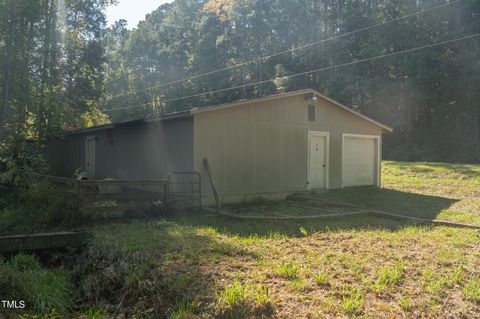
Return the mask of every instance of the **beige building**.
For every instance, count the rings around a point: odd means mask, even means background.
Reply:
[[[76,170],[86,170],[92,178],[101,179],[105,178],[142,179],[164,178],[172,171],[198,171],[202,177],[202,193],[203,203],[211,203],[213,199],[210,182],[204,164],[204,159],[208,159],[212,180],[223,202],[244,200],[260,196],[282,196],[299,191],[315,189],[327,189],[367,185],[380,185],[382,133],[393,131],[389,127],[356,112],[312,90],[301,90],[267,97],[192,110],[160,117],[156,119],[121,123],[80,130],[47,143],[47,156],[56,175],[69,176]]]

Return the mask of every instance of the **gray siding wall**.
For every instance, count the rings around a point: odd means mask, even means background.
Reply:
[[[46,160],[50,167],[51,173],[57,176],[68,177],[73,177],[75,172],[77,169],[84,170],[84,166],[85,154],[84,156],[85,144],[84,137],[80,135],[72,135],[67,137],[50,140],[45,143],[44,154]]]
[[[202,158],[208,158],[213,180],[218,191],[225,201],[246,198],[248,194],[253,196],[272,193],[288,193],[306,189],[307,175],[307,160],[308,130],[330,132],[329,163],[330,161],[329,178],[330,188],[340,188],[342,181],[342,133],[349,133],[381,136],[381,128],[325,100],[319,98],[315,106],[315,122],[308,121],[308,102],[304,96],[293,96],[194,114],[194,168],[202,173],[204,201],[209,202],[212,196],[205,169],[202,164]]]
[[[182,119],[168,120],[128,126],[122,126],[86,133],[67,136],[63,139],[48,141],[46,148],[46,157],[51,166],[53,174],[61,176],[72,177],[76,169],[85,170],[85,143],[86,137],[96,137],[95,164],[95,179],[103,179],[109,177],[119,179],[153,179],[166,178],[171,171],[186,170],[192,170],[193,164],[193,121],[191,117]]]

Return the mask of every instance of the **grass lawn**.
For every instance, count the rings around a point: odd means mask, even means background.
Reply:
[[[127,315],[142,314],[146,316],[180,318],[392,318],[480,318],[480,234],[479,230],[422,225],[401,221],[362,216],[326,221],[242,221],[219,217],[211,213],[176,215],[165,219],[100,226],[95,227],[95,246],[121,251],[125,254],[139,254],[148,261],[148,267],[136,278],[138,287],[128,307]],[[479,197],[480,193],[480,166],[419,163],[383,162],[383,189],[361,188],[340,190],[314,195],[326,199],[348,202],[385,210],[426,217],[480,223]],[[145,276],[157,289],[145,289]],[[131,294],[125,287],[116,295]]]
[[[367,187],[357,188],[349,188],[341,190],[333,190],[324,194],[318,194],[320,198],[337,201],[342,201],[391,212],[434,219],[443,219],[480,225],[480,166],[476,165],[429,163],[412,163],[384,161],[382,171],[382,188]]]
[[[74,255],[62,268],[74,284],[70,305],[64,305],[75,314],[83,314],[83,318],[109,318],[123,314],[123,318],[349,318],[480,318],[480,230],[428,225],[364,215],[325,220],[237,220],[207,212],[173,215],[169,217],[93,226],[94,241],[80,256]],[[309,195],[333,201],[341,201],[382,210],[431,218],[444,219],[480,224],[480,167],[471,165],[383,162],[383,188],[354,188]],[[247,214],[257,215],[263,212],[266,216],[308,214],[308,209],[289,206],[282,202],[265,202],[243,207]],[[14,266],[4,264],[7,270]]]

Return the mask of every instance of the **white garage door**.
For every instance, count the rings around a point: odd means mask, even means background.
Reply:
[[[371,137],[362,137],[344,136],[343,143],[342,181],[344,187],[354,186],[373,185],[375,184],[376,160],[377,157],[375,144],[376,142],[375,138]]]

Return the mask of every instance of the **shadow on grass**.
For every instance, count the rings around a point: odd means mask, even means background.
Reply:
[[[368,229],[397,230],[410,225],[415,225],[416,223],[376,217],[371,215],[363,215],[322,219],[296,220],[244,220],[205,213],[195,214],[179,214],[170,218],[170,220],[180,225],[186,225],[194,227],[211,227],[224,234],[228,235],[251,236],[268,237],[273,238],[280,237],[297,237],[304,236],[303,232],[307,231],[308,233],[317,232],[349,230],[364,230]]]
[[[316,198],[325,200],[343,202],[369,208],[374,209],[411,216],[431,219],[435,219],[440,212],[448,208],[459,201],[455,199],[405,192],[389,189],[373,187],[354,187],[337,190],[332,190],[328,192],[311,196]]]
[[[214,213],[202,212],[203,213],[179,214],[172,215],[169,219],[175,223],[197,227],[212,227],[223,233],[244,236],[271,236],[276,233],[288,236],[303,236],[302,228],[310,232],[346,230],[379,229],[393,231],[407,226],[419,224],[413,221],[384,218],[372,215],[362,215],[303,220],[243,220],[220,216]],[[302,194],[303,196],[335,202],[345,203],[388,212],[429,219],[435,219],[440,212],[454,204],[457,200],[435,196],[423,195],[373,187],[358,187],[339,190],[333,190],[319,194]],[[245,207],[252,207],[252,203],[246,203]],[[278,206],[280,202],[272,203],[272,205]]]

